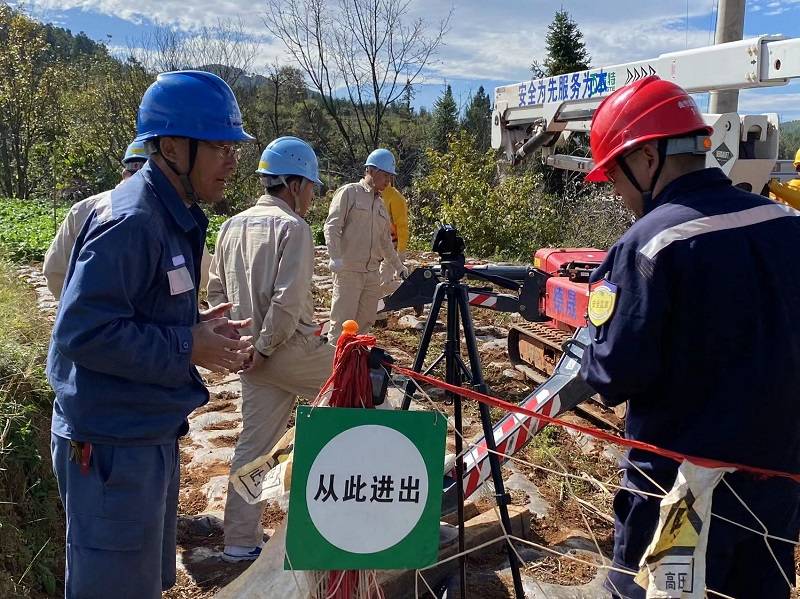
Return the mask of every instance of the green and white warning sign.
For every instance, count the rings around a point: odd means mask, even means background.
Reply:
[[[297,411],[295,446],[288,520],[285,567],[301,570],[396,569],[422,568],[435,562],[438,554],[446,422],[441,414],[424,412],[301,407]]]

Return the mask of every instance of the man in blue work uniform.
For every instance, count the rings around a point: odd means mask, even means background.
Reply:
[[[199,315],[197,285],[208,220],[195,201],[220,202],[239,155],[237,144],[253,139],[243,131],[239,108],[231,88],[221,78],[203,71],[161,73],[144,95],[137,115],[137,141],[146,142],[150,156],[148,164],[96,206],[75,242],[48,358],[48,378],[56,393],[52,423],[52,459],[67,520],[66,598],[155,598],[176,582],[175,542],[179,470],[178,438],[188,431],[187,416],[209,398],[195,365],[219,372],[240,370],[250,360],[252,348],[247,338],[239,338],[238,329],[250,324],[219,317],[230,305]]]
[[[592,275],[589,313],[594,339],[582,366],[582,376],[611,405],[627,402],[626,436],[681,453],[794,473],[800,472],[800,326],[796,320],[800,299],[800,262],[795,258],[800,237],[800,218],[795,210],[734,187],[719,168],[704,168],[710,128],[705,125],[693,99],[673,83],[650,77],[616,90],[598,108],[593,119],[590,139],[595,167],[587,176],[588,181],[609,181],[637,219]],[[711,519],[706,561],[706,588],[739,599],[788,597],[794,578],[794,547],[789,543],[771,539],[772,558],[764,537],[715,517]],[[726,475],[713,494],[712,513],[759,531],[763,528],[726,486],[726,480],[772,534],[796,542],[800,525],[800,491],[797,484],[786,478],[759,479],[742,472]],[[636,572],[656,529],[660,499],[620,490],[614,499],[615,524],[614,567]],[[678,463],[642,450],[630,450],[625,467],[623,486],[651,493],[663,493],[647,477],[668,491],[674,484]],[[644,598],[646,592],[627,574],[611,571],[605,585],[617,597]]]

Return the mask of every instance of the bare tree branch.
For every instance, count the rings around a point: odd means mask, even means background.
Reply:
[[[130,56],[148,70],[158,72],[198,68],[210,69],[232,86],[250,73],[257,53],[257,46],[246,32],[241,19],[219,19],[215,25],[203,27],[193,32],[181,32],[169,27],[157,27],[140,38],[128,42]]]
[[[267,0],[265,24],[270,33],[283,43],[288,52],[306,74],[312,88],[320,97],[323,106],[335,124],[353,161],[381,144],[383,118],[391,104],[399,99],[421,78],[423,71],[435,55],[448,29],[451,14],[430,29],[422,19],[411,19],[409,15],[410,0]]]

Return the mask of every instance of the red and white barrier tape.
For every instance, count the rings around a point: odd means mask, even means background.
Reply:
[[[397,373],[427,384],[449,391],[460,396],[478,401],[497,408],[529,417],[538,421],[540,427],[547,423],[574,430],[595,438],[620,446],[647,451],[679,462],[686,461],[708,468],[731,468],[761,477],[778,477],[787,478],[800,483],[800,473],[792,473],[736,463],[689,455],[663,448],[644,442],[625,438],[593,428],[569,422],[527,409],[470,389],[449,384],[433,377],[393,364],[388,365]]]

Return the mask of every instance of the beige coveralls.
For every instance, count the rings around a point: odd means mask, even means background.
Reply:
[[[242,409],[243,427],[232,458],[231,472],[272,449],[284,433],[298,394],[313,399],[332,371],[333,348],[315,333],[318,328],[313,322],[313,302],[311,287],[314,264],[314,255],[310,226],[280,198],[264,194],[255,206],[231,218],[222,225],[210,271],[209,302],[212,306],[232,301],[231,319],[251,318],[255,350],[268,357],[259,368],[242,374]],[[225,544],[252,547],[259,544],[263,536],[261,521],[264,504],[250,505],[229,485],[224,516]]]
[[[46,279],[48,288],[56,299],[60,299],[68,268],[71,254],[76,239],[86,221],[89,217],[97,204],[109,196],[112,190],[108,190],[75,203],[70,209],[58,230],[45,255],[43,266],[43,273]]]
[[[45,255],[43,267],[43,272],[49,289],[56,299],[60,299],[70,261],[71,253],[78,235],[97,204],[109,196],[113,190],[108,190],[75,203],[70,209],[58,230]],[[208,272],[211,260],[208,250],[204,248],[201,266],[201,275],[200,288],[204,289],[208,282]]]
[[[325,238],[330,256],[330,266],[333,277],[333,293],[330,320],[331,330],[328,337],[333,345],[340,334],[343,322],[351,318],[359,323],[359,333],[366,333],[375,322],[381,283],[379,269],[382,261],[389,261],[397,271],[403,272],[403,265],[393,245],[390,234],[390,219],[381,196],[363,180],[359,182],[346,185],[340,188],[333,197],[324,229]]]

